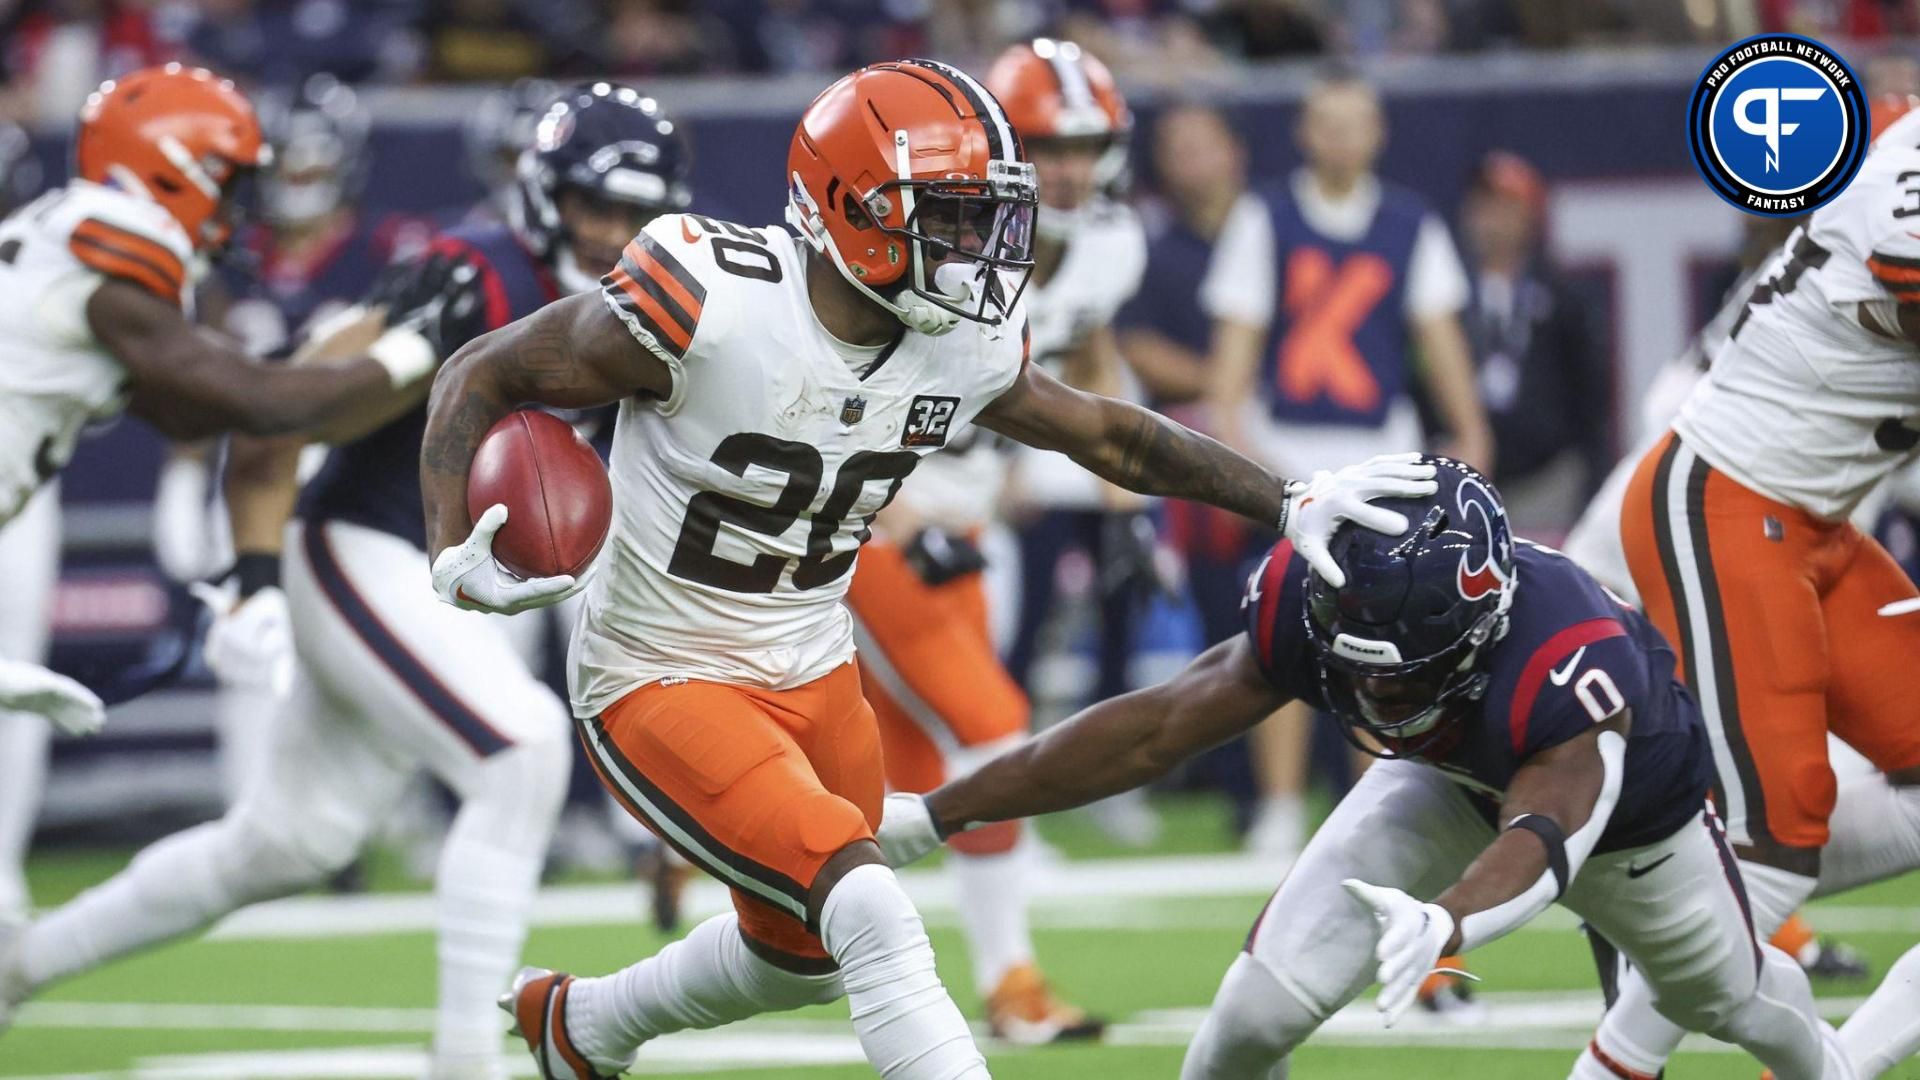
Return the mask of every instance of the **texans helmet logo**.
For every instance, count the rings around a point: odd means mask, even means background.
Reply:
[[[1475,552],[1471,549],[1462,553],[1456,575],[1456,586],[1461,596],[1471,603],[1503,591],[1510,582],[1510,572],[1506,569],[1511,557],[1511,540],[1504,510],[1479,481],[1469,478],[1462,481],[1457,492],[1457,508],[1463,520],[1476,515],[1483,520],[1489,548],[1476,564],[1472,563]]]

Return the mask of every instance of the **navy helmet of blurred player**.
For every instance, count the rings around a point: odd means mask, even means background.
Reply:
[[[38,193],[42,179],[42,171],[38,159],[34,156],[27,132],[13,121],[0,118],[0,216],[10,212],[13,208],[23,205]]]
[[[532,145],[522,153],[515,172],[519,195],[510,220],[532,251],[550,262],[565,292],[591,288],[619,261],[621,248],[655,215],[687,209],[690,204],[691,151],[683,132],[654,99],[632,88],[601,82],[573,88],[554,101],[536,124]]]
[[[1382,505],[1407,514],[1414,527],[1400,537],[1354,528],[1337,536],[1330,551],[1348,578],[1338,590],[1317,574],[1308,583],[1307,623],[1326,693],[1350,742],[1375,756],[1401,756],[1439,747],[1459,718],[1462,706],[1485,696],[1492,646],[1504,635],[1516,585],[1512,538],[1503,504],[1490,482],[1467,465],[1438,469],[1439,492],[1429,500],[1382,501]]]
[[[515,166],[522,151],[533,144],[537,123],[561,93],[561,87],[550,80],[527,77],[487,94],[466,121],[462,131],[470,174],[487,190],[488,208],[502,220],[506,220],[519,196]]]
[[[265,97],[261,105],[262,123],[276,151],[275,165],[261,180],[261,204],[268,220],[278,227],[297,227],[320,219],[356,200],[367,177],[370,116],[352,89],[327,74],[311,76],[295,94]]]

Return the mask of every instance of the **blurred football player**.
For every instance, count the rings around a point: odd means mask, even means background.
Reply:
[[[849,586],[863,688],[878,720],[889,785],[896,790],[926,791],[1004,748],[1028,732],[1029,704],[1020,684],[1000,662],[991,632],[981,536],[999,512],[1008,460],[991,433],[968,425],[903,483],[898,500],[879,516]],[[1109,151],[1123,154],[1128,112],[1104,66],[1071,44],[1042,40],[1009,48],[985,80],[1022,139],[1039,183],[1034,278],[1026,297],[1038,361],[1076,382],[1116,363],[1108,321],[1136,283],[1144,251],[1132,212],[1101,199],[1095,175]],[[1102,1025],[1056,998],[1035,963],[1023,882],[1033,863],[1016,822],[957,839],[950,863],[977,989],[995,1036],[1024,1044],[1097,1035]],[[1029,492],[1048,504],[1043,473],[1086,499],[1077,510],[1053,509],[1025,528],[1026,537],[1077,535],[1097,550],[1102,528],[1062,524],[1069,517],[1101,518],[1105,483],[1058,454],[1033,451],[1024,472]],[[1048,602],[1059,548],[1030,554],[1019,649],[1032,650],[1034,632],[1054,605]],[[1118,636],[1116,666],[1124,671],[1131,634],[1103,618],[1104,633]]]
[[[208,632],[208,661],[224,678],[267,683],[277,642],[292,641],[300,660],[287,707],[272,720],[265,766],[226,818],[176,835],[142,852],[126,872],[33,924],[0,954],[0,1009],[31,991],[147,945],[200,928],[240,906],[312,887],[352,859],[416,774],[424,770],[450,787],[461,801],[435,874],[441,983],[431,1071],[434,1077],[505,1077],[495,1002],[513,972],[572,759],[564,704],[527,667],[502,620],[452,609],[434,599],[423,544],[418,462],[426,415],[423,393],[414,389],[354,418],[364,434],[341,443],[292,505],[293,447],[236,445],[227,491],[235,518],[240,604]],[[570,91],[551,107],[521,163],[523,226],[459,225],[436,238],[420,266],[451,255],[473,276],[448,282],[442,301],[474,311],[445,347],[538,309],[565,294],[559,271],[574,251],[619,245],[655,215],[685,206],[684,145],[654,101],[626,87],[600,83]],[[336,337],[373,332],[352,321]]]
[[[463,135],[469,171],[485,190],[486,198],[472,209],[471,217],[510,222],[520,199],[516,165],[523,150],[532,143],[535,127],[562,90],[560,86],[546,79],[522,78],[505,87],[488,93],[464,124]]]
[[[1412,388],[1417,377],[1447,430],[1446,451],[1477,466],[1491,466],[1493,440],[1476,389],[1468,345],[1458,317],[1470,294],[1467,275],[1445,225],[1420,195],[1378,178],[1372,170],[1386,136],[1377,92],[1358,76],[1336,75],[1315,83],[1303,102],[1296,136],[1306,163],[1277,188],[1239,203],[1221,234],[1200,296],[1215,325],[1208,400],[1218,435],[1271,466],[1294,476],[1377,453],[1418,449],[1424,440]],[[1303,803],[1308,725],[1298,710],[1255,732],[1253,747],[1264,799],[1247,838],[1250,848],[1279,857],[1297,850],[1306,825]]]
[[[49,482],[29,500],[27,506],[0,529],[0,593],[8,602],[0,606],[0,659],[37,664],[44,661],[48,644],[54,586],[58,576],[61,535],[58,484]],[[0,922],[24,915],[30,906],[23,864],[40,807],[51,731],[43,718],[37,715],[0,711]],[[38,191],[41,171],[26,131],[10,120],[0,119],[0,216],[29,201]]]
[[[1331,713],[1355,746],[1380,756],[1309,842],[1250,933],[1186,1056],[1185,1080],[1285,1076],[1288,1056],[1318,1027],[1377,977],[1380,1009],[1389,1026],[1413,1003],[1418,984],[1445,953],[1474,949],[1523,926],[1558,900],[1607,935],[1634,963],[1674,1023],[1741,1044],[1785,1080],[1850,1080],[1835,1034],[1815,1017],[1808,978],[1787,956],[1755,939],[1735,861],[1708,798],[1713,756],[1696,704],[1674,676],[1675,655],[1653,626],[1559,553],[1511,538],[1498,493],[1473,469],[1450,459],[1426,458],[1439,467],[1439,492],[1427,498],[1379,502],[1412,524],[1397,536],[1344,528],[1330,549],[1345,578],[1337,587],[1283,540],[1248,580],[1245,634],[1209,650],[1172,681],[1098,705],[928,796],[890,795],[879,839],[897,865],[971,825],[1064,809],[1159,777],[1198,752],[1242,733],[1291,698]]]
[[[1628,567],[1649,617],[1674,641],[1713,738],[1718,777],[1714,792],[1742,863],[1760,932],[1771,935],[1809,897],[1920,866],[1920,704],[1910,692],[1912,658],[1920,654],[1920,617],[1903,613],[1917,595],[1914,583],[1881,545],[1847,520],[1862,500],[1920,451],[1920,236],[1906,219],[1920,212],[1920,191],[1909,182],[1920,165],[1920,113],[1906,112],[1879,135],[1852,186],[1795,230],[1766,266],[1705,374],[1684,401],[1667,434],[1643,457],[1621,500],[1621,531]],[[1681,1034],[1658,1015],[1644,982],[1629,977],[1573,1076],[1657,1075]],[[1883,775],[1839,786],[1829,761],[1829,732],[1866,757]],[[1848,1030],[1848,1050],[1857,1064],[1883,1057],[1873,1040],[1898,1036],[1887,1028]]]
[[[1129,399],[1138,396],[1118,351],[1112,325],[1114,316],[1139,287],[1146,261],[1145,231],[1133,209],[1111,196],[1123,177],[1133,118],[1106,65],[1072,42],[1043,39],[1008,47],[989,70],[985,84],[1005,105],[1035,167],[1039,196],[1032,281],[1028,295],[1035,361],[1072,387]],[[1018,621],[1007,654],[1007,669],[1018,684],[1029,687],[1046,631],[1061,613],[1055,600],[1061,560],[1077,550],[1101,569],[1096,582],[1094,698],[1111,696],[1125,689],[1139,615],[1154,583],[1154,530],[1140,498],[1106,483],[1057,453],[1023,448],[1015,453],[1010,487],[1020,548]],[[1125,843],[1148,843],[1158,823],[1137,800],[1099,807],[1099,824]],[[998,502],[998,489],[983,495]]]
[[[0,525],[20,514],[36,490],[68,461],[82,426],[128,409],[174,438],[197,438],[225,430],[271,433],[307,428],[422,380],[434,370],[434,353],[416,325],[397,326],[357,356],[329,365],[262,366],[224,338],[197,330],[189,316],[191,286],[230,238],[245,200],[239,195],[271,157],[254,110],[231,84],[204,70],[167,64],[108,82],[87,100],[75,141],[76,177],[0,221],[0,302],[15,310],[0,325]],[[33,665],[0,660],[0,709],[27,707],[69,730],[90,731],[101,723],[102,705],[89,691]]]
[[[1031,268],[1036,179],[1002,108],[978,82],[946,64],[912,59],[866,67],[835,82],[804,112],[788,152],[789,233],[680,214],[658,217],[628,244],[597,296],[572,296],[462,349],[436,384],[419,464],[436,593],[459,607],[511,613],[588,588],[570,659],[577,725],[609,790],[693,862],[732,887],[736,911],[706,921],[650,959],[600,979],[526,968],[505,1000],[543,1075],[584,1079],[624,1072],[649,1038],[848,996],[856,1034],[873,1066],[893,1080],[987,1076],[967,1025],[941,984],[920,918],[873,843],[884,788],[879,736],[853,661],[852,620],[840,602],[871,521],[918,462],[975,422],[1020,441],[1061,451],[1109,481],[1150,494],[1178,492],[1276,525],[1316,556],[1337,519],[1367,512],[1365,497],[1425,487],[1405,466],[1359,468],[1292,485],[1213,442],[1127,403],[1075,391],[1030,364],[1022,293]],[[570,407],[620,402],[612,462],[614,530],[592,577],[516,578],[491,557],[506,506],[468,515],[467,473],[483,433],[521,402]]]

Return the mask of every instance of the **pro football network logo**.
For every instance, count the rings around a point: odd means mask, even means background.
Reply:
[[[1706,66],[1690,102],[1688,120],[1691,151],[1700,173],[1717,195],[1746,212],[1772,216],[1802,215],[1839,195],[1857,174],[1869,140],[1870,122],[1863,88],[1841,56],[1816,40],[1792,34],[1766,34],[1744,39],[1723,52]]]

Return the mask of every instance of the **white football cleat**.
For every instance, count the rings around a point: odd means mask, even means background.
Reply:
[[[509,1033],[524,1038],[534,1059],[538,1076],[543,1080],[616,1080],[614,1075],[596,1072],[575,1047],[565,1031],[565,1009],[568,992],[574,978],[567,974],[529,966],[521,969],[512,982],[510,990],[499,999],[499,1006],[514,1019]]]

